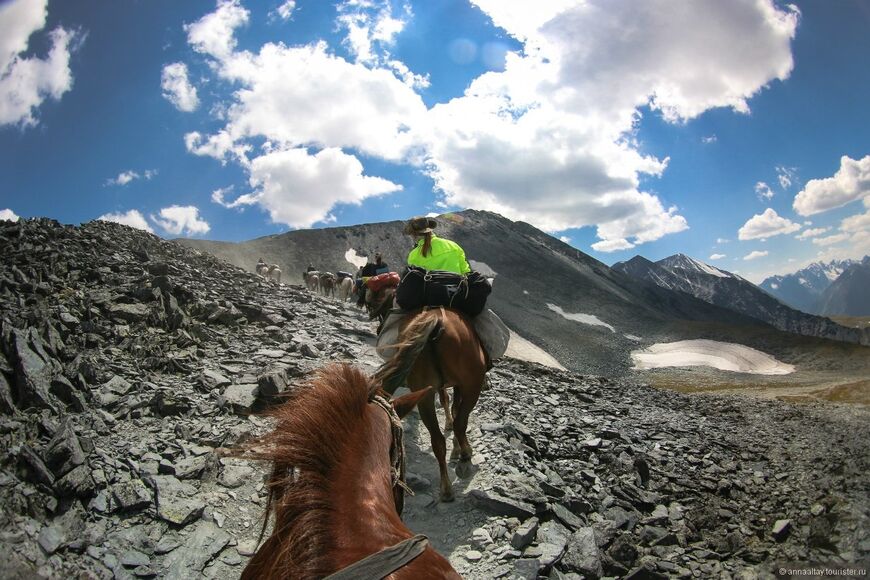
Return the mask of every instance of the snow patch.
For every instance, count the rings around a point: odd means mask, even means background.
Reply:
[[[637,342],[643,341],[642,337],[630,334],[624,334],[624,337],[630,340]]]
[[[775,283],[771,283],[770,286],[770,287],[775,290],[779,288],[779,285]]]
[[[354,249],[351,248],[346,252],[344,256],[347,261],[357,268],[363,267],[368,261],[368,258],[365,256],[359,256]]]
[[[702,262],[697,261],[692,259],[691,262],[701,271],[710,275],[718,277],[727,278],[731,276],[722,271],[714,267],[708,265]]]
[[[646,349],[631,352],[631,356],[635,364],[635,369],[642,370],[665,367],[708,366],[727,371],[769,375],[782,375],[794,372],[795,366],[783,363],[768,354],[743,345],[709,340],[687,340],[670,343],[658,343]]]
[[[521,360],[538,363],[548,367],[566,370],[555,358],[545,351],[519,335],[510,329],[510,338],[505,356]]]
[[[596,316],[582,313],[567,313],[560,307],[556,305],[548,303],[547,307],[556,312],[566,319],[575,321],[590,325],[601,326],[608,328],[611,332],[615,332],[615,328],[612,326],[602,321],[598,318]]]

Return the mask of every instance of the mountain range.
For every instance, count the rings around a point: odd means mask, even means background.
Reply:
[[[619,268],[612,268],[524,222],[515,222],[490,212],[467,210],[440,216],[437,234],[460,243],[473,267],[494,277],[494,289],[488,303],[515,332],[551,354],[568,369],[607,375],[620,375],[632,367],[630,351],[658,342],[700,338],[737,342],[788,358],[797,349],[807,346],[812,340],[773,329],[771,320],[782,319],[785,327],[809,336],[866,344],[870,342],[867,331],[840,326],[827,319],[811,316],[789,309],[744,279],[693,261],[680,260],[696,270],[681,270],[683,276],[730,281],[737,293],[734,300],[710,301],[714,296],[687,292],[665,268],[647,268],[671,279],[667,285],[641,279]],[[302,272],[309,263],[322,270],[356,270],[353,260],[380,252],[395,271],[401,269],[413,242],[401,234],[403,223],[395,221],[342,227],[293,231],[237,243],[185,239],[178,242],[211,254],[251,271],[260,257],[278,265],[284,272],[283,282],[302,284]],[[630,263],[643,267],[642,257]],[[771,311],[775,314],[764,319],[758,317]]]
[[[840,278],[846,271],[855,268],[859,270],[869,268],[867,256],[863,261],[847,260],[836,260],[826,263],[816,262],[791,274],[773,276],[765,279],[759,286],[764,290],[790,306],[808,313],[830,316],[839,315],[861,316],[870,315],[870,293],[859,287],[852,288],[863,276],[855,271],[845,278],[830,292],[837,296],[853,296],[848,302],[848,309],[843,298],[829,297],[826,293]]]

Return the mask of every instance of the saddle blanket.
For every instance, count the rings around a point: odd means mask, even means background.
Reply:
[[[486,309],[478,315],[470,319],[484,349],[493,361],[503,356],[507,349],[510,338],[510,331],[500,318],[490,309]],[[394,309],[389,314],[377,339],[376,350],[379,356],[385,361],[390,360],[396,353],[396,345],[399,339],[399,323],[407,313],[400,309]]]

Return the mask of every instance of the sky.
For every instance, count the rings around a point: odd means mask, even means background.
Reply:
[[[654,261],[681,252],[759,283],[768,275],[789,273],[812,262],[870,255],[870,3],[863,0],[693,0],[547,0],[406,0],[258,0],[114,0],[0,0],[0,220],[47,216],[72,225],[99,218],[117,221],[164,236],[240,241],[292,230],[393,220],[474,208],[530,223],[609,265],[639,254]]]

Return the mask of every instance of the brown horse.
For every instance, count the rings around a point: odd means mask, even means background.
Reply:
[[[269,413],[277,420],[274,431],[244,446],[244,457],[273,462],[273,470],[268,482],[269,496],[267,510],[275,513],[273,533],[255,554],[241,576],[245,579],[297,579],[320,578],[341,570],[344,578],[370,577],[398,579],[460,578],[446,559],[404,525],[400,517],[403,502],[404,470],[401,417],[429,395],[428,391],[418,391],[387,402],[388,395],[380,389],[380,380],[394,380],[387,370],[369,380],[360,370],[347,365],[333,365],[321,370],[308,384],[297,389],[289,401]],[[391,548],[404,549],[414,545],[415,553],[386,567],[362,568],[373,556]]]
[[[321,293],[325,296],[335,296],[335,284],[336,282],[335,275],[330,272],[322,272],[320,275],[320,285]]]
[[[375,376],[383,385],[385,391],[392,393],[405,382],[415,392],[431,386],[438,390],[453,386],[453,400],[452,407],[454,444],[451,458],[459,458],[456,470],[457,476],[466,477],[471,473],[472,449],[467,438],[467,428],[470,415],[478,400],[484,383],[487,366],[486,354],[468,318],[460,312],[444,308],[416,310],[405,318],[396,354],[379,369]],[[433,450],[440,469],[440,496],[443,501],[452,501],[454,497],[447,470],[445,438],[436,419],[434,392],[419,402],[420,417],[429,431]]]

